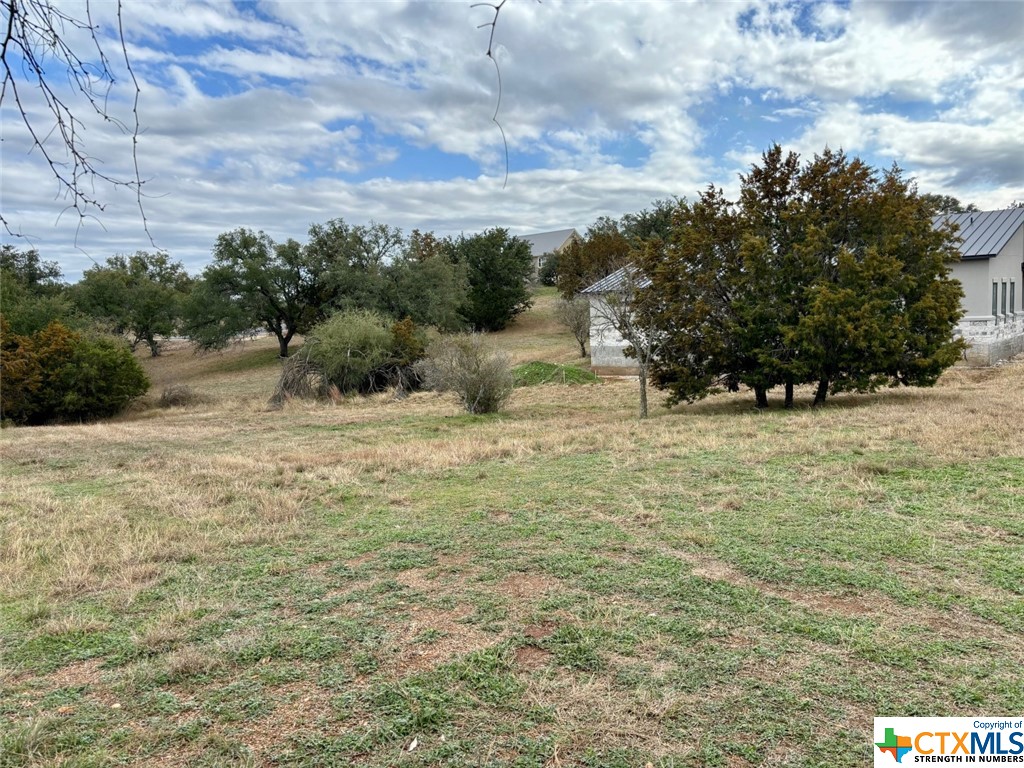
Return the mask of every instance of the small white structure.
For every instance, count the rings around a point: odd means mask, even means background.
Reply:
[[[933,226],[956,225],[960,244],[961,261],[951,267],[951,276],[961,282],[965,295],[963,301],[964,313],[956,332],[972,345],[965,355],[968,363],[975,365],[990,365],[1024,352],[1024,248],[1024,207],[1004,210],[960,213],[935,217]]]
[[[527,242],[530,247],[533,260],[533,275],[534,279],[539,277],[540,270],[547,258],[552,254],[561,253],[572,241],[581,239],[576,229],[564,229],[556,231],[517,236],[521,240]]]
[[[634,267],[623,267],[581,291],[581,295],[587,298],[590,304],[590,332],[589,339],[592,371],[599,375],[635,375],[639,372],[635,360],[625,356],[624,350],[631,345],[622,338],[612,321],[615,313],[608,300],[619,301],[627,290],[645,287],[651,283],[646,278],[636,275]]]

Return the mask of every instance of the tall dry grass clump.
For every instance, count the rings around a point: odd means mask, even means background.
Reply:
[[[212,403],[212,398],[198,391],[190,385],[184,384],[173,384],[164,388],[158,401],[158,407],[163,408],[188,407]]]

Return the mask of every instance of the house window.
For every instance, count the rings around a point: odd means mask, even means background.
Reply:
[[[998,315],[998,282],[994,281],[992,285],[992,294],[991,313],[994,317]]]
[[[1002,281],[1001,302],[1001,314],[1007,314],[1007,294],[1008,290],[1006,281]]]
[[[1009,290],[1009,309],[1010,313],[1016,313],[1015,287],[1015,282],[1011,280]]]

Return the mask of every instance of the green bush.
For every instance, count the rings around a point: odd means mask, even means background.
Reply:
[[[40,331],[24,337],[10,333],[6,322],[0,322],[0,375],[3,385],[0,395],[0,418],[19,424],[38,424],[94,420],[115,415],[148,390],[149,381],[127,346],[117,340],[100,336],[91,337],[71,330],[55,321]]]
[[[336,314],[314,328],[306,341],[309,359],[317,364],[327,379],[343,393],[363,392],[372,388],[373,374],[392,357],[393,344],[392,321],[379,313],[366,310],[351,310]]]
[[[438,391],[450,391],[456,394],[467,411],[474,414],[498,412],[511,394],[514,384],[510,359],[506,354],[489,352],[484,345],[481,336],[477,334],[463,334],[442,337],[431,344],[427,349],[425,359],[416,364],[416,368],[425,387]]]
[[[557,283],[560,261],[560,255],[556,252],[548,255],[544,258],[539,271],[539,279],[542,285],[549,286],[555,286]]]
[[[385,315],[369,310],[349,310],[338,313],[312,329],[300,351],[286,360],[273,402],[278,403],[290,397],[322,399],[332,399],[344,394],[364,394],[393,387],[402,391],[418,388],[419,380],[413,369],[413,364],[423,356],[425,345],[423,333],[409,318],[396,323]]]

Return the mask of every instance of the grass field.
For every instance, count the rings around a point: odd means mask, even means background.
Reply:
[[[809,392],[798,393],[798,409],[756,413],[751,395],[722,396],[636,421],[636,383],[622,380],[584,386],[542,385],[517,389],[505,413],[489,417],[463,415],[449,397],[422,392],[399,402],[385,395],[328,405],[294,403],[267,411],[278,365],[268,340],[199,359],[183,348],[146,363],[157,386],[188,383],[212,400],[190,408],[144,409],[107,424],[3,430],[0,528],[0,766],[253,766],[861,766],[870,762],[875,715],[1020,715],[1024,710],[1024,365],[948,373],[937,388],[840,397],[812,412]],[[493,341],[522,361],[573,363],[575,342],[550,321],[551,293],[543,294],[535,310]]]

